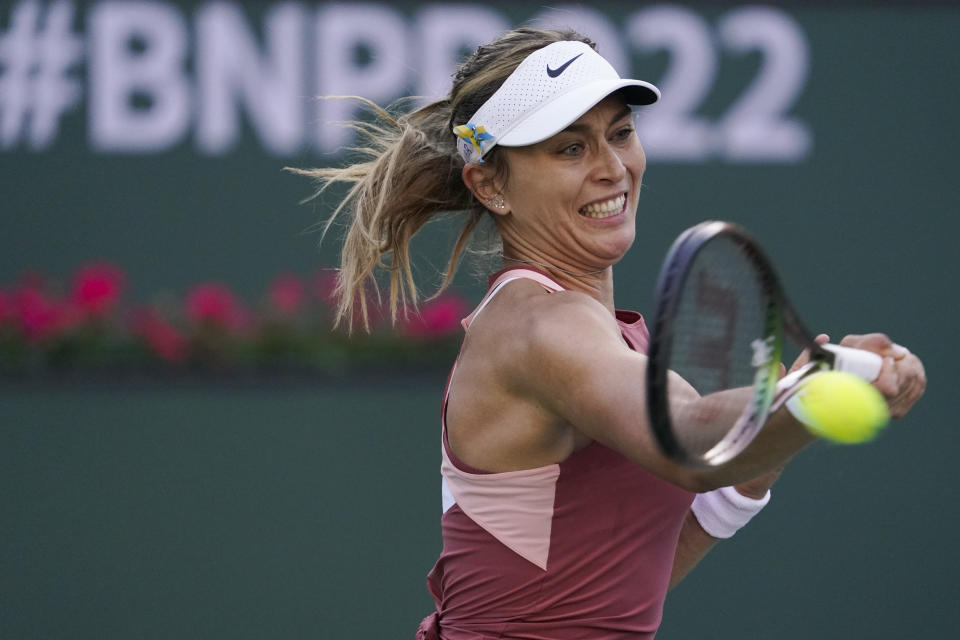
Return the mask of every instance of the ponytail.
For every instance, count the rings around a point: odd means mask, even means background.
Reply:
[[[342,213],[349,212],[352,216],[343,244],[336,290],[336,325],[346,319],[349,329],[357,317],[369,328],[368,284],[379,300],[380,294],[375,272],[381,268],[389,273],[389,306],[391,318],[395,323],[399,311],[406,313],[418,300],[418,290],[413,276],[410,249],[412,237],[439,213],[462,212],[468,217],[451,251],[437,295],[451,283],[457,265],[485,211],[462,182],[461,173],[463,164],[456,152],[454,138],[447,127],[451,113],[448,99],[434,102],[398,119],[371,101],[356,96],[376,117],[375,122],[354,122],[349,125],[361,136],[362,144],[354,150],[360,155],[359,162],[340,168],[290,169],[296,173],[310,177],[321,183],[317,196],[333,183],[349,184],[349,191],[323,226],[324,236]]]
[[[339,168],[288,169],[316,180],[320,185],[315,197],[332,184],[343,183],[350,189],[322,228],[324,236],[338,217],[345,213],[351,217],[342,247],[337,285],[336,326],[345,319],[350,330],[358,317],[369,330],[368,284],[379,301],[378,269],[389,272],[389,308],[392,321],[416,305],[419,293],[413,276],[410,252],[411,239],[428,221],[441,214],[460,213],[466,217],[442,274],[443,279],[434,296],[448,288],[458,264],[487,211],[464,184],[461,176],[464,164],[457,151],[453,127],[465,123],[530,53],[559,40],[581,40],[594,47],[594,43],[572,31],[543,30],[523,27],[508,32],[479,49],[458,68],[449,97],[398,117],[363,97],[338,97],[361,101],[374,115],[373,122],[354,121],[348,125],[361,137],[358,162]],[[496,180],[507,181],[507,163],[501,159],[500,149],[495,147],[483,159]]]

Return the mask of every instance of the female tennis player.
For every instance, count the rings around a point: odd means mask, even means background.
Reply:
[[[649,431],[643,391],[647,331],[640,314],[615,310],[612,268],[635,242],[637,204],[646,160],[634,127],[633,108],[657,102],[659,90],[647,82],[621,78],[589,40],[575,33],[519,28],[482,47],[459,68],[448,96],[396,120],[372,104],[383,125],[356,124],[371,137],[368,160],[344,168],[304,171],[325,184],[344,182],[353,186],[336,212],[351,216],[342,251],[340,318],[366,319],[365,291],[381,266],[389,270],[391,309],[395,314],[417,300],[410,260],[410,239],[428,221],[448,212],[465,212],[466,221],[450,255],[441,289],[447,286],[474,230],[489,215],[502,242],[503,269],[491,276],[489,292],[465,322],[465,339],[445,390],[442,421],[443,550],[427,581],[437,606],[416,631],[420,639],[471,640],[484,638],[573,639],[653,638],[660,622],[665,593],[722,537],[729,537],[768,501],[768,489],[786,463],[815,438],[785,411],[775,413],[757,439],[731,463],[706,471],[677,466],[660,453]],[[846,337],[841,344],[873,350],[886,358],[876,385],[886,397],[893,415],[903,415],[922,394],[926,382],[921,361],[880,333]]]

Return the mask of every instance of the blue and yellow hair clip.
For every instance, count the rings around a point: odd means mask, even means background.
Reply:
[[[470,141],[475,150],[482,156],[483,152],[483,143],[494,138],[492,135],[487,133],[484,126],[478,126],[472,123],[457,126],[453,129],[453,133],[458,137]]]

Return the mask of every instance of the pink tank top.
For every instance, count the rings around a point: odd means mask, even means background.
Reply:
[[[478,640],[490,638],[522,638],[528,640],[600,640],[653,638],[659,625],[680,529],[694,495],[654,476],[616,452],[594,441],[559,463],[540,468],[493,474],[469,467],[453,454],[446,440],[445,396],[442,434],[443,551],[426,580],[437,610],[422,623],[416,637],[426,640]],[[534,279],[551,292],[563,288],[539,271],[523,268],[500,271],[477,310],[463,321],[466,328],[501,286],[518,277]],[[643,319],[635,312],[616,311],[622,334],[634,351],[645,352],[649,338]]]

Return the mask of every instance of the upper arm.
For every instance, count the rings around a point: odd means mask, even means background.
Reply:
[[[534,308],[517,330],[521,352],[510,367],[510,376],[521,393],[527,395],[586,436],[619,452],[654,474],[685,488],[701,491],[701,480],[695,472],[675,464],[662,454],[652,436],[647,415],[645,384],[647,357],[630,349],[621,339],[618,325],[606,309],[582,294],[565,293],[550,295],[549,308]]]
[[[488,429],[482,432],[499,437],[500,446],[505,441],[517,442],[517,421],[536,416],[535,420],[560,427],[552,436],[571,429],[618,452],[655,475],[685,489],[698,492],[748,481],[784,465],[790,458],[816,439],[783,409],[773,414],[750,445],[733,460],[717,467],[698,468],[679,465],[663,454],[655,440],[649,423],[646,392],[647,357],[630,349],[621,337],[618,324],[606,308],[584,294],[566,291],[544,295],[533,283],[506,288],[488,308],[481,322],[470,327],[474,344],[466,349],[472,374],[481,371],[487,386],[475,396],[494,398],[491,413],[504,416],[507,404],[514,408],[496,433]],[[673,407],[701,401],[696,391],[678,376],[670,376],[670,402]],[[684,412],[697,419],[673,424],[675,429],[703,429],[702,413],[695,410]]]

